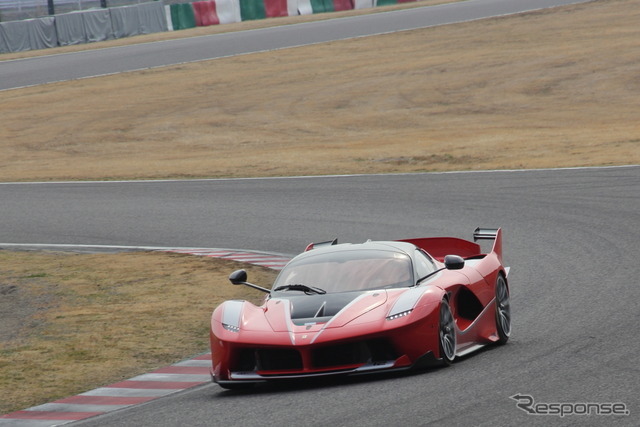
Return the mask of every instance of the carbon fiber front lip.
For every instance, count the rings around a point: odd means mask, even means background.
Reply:
[[[383,370],[388,370],[393,369],[396,361],[395,360],[377,364],[369,364],[353,369],[330,371],[318,372],[272,375],[261,375],[254,372],[230,372],[230,382],[241,381],[261,381],[279,379],[286,379],[307,378],[334,375],[348,375],[361,374]]]

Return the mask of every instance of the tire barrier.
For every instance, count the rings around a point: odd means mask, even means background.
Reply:
[[[268,18],[289,16],[288,5],[287,0],[264,0],[265,5],[266,17]]]
[[[350,10],[354,9],[354,5],[352,1],[353,0],[333,0],[333,6],[335,11],[339,11]]]
[[[381,6],[394,5],[404,3],[413,2],[417,0],[372,0],[375,2],[375,6]]]
[[[221,24],[235,23],[241,21],[240,8],[237,0],[215,0],[215,4],[216,12]]]
[[[194,11],[195,17],[196,26],[203,26],[218,25],[220,21],[217,15],[215,1],[200,1],[192,3]]]
[[[371,8],[375,7],[375,0],[354,0],[354,9],[360,9]]]
[[[0,53],[4,53],[71,45],[166,31],[180,30],[196,27],[232,23],[241,21],[359,9],[416,1],[417,0],[207,0],[188,3],[165,5],[160,1],[102,9],[95,9],[20,21],[0,22]]]
[[[181,4],[174,4],[170,5],[170,13],[171,21],[173,30],[178,30],[192,28],[196,27],[196,23],[195,14],[193,7],[191,3],[183,3]]]
[[[334,10],[333,0],[310,0],[312,8],[314,14],[317,13],[333,12]]]
[[[266,13],[264,1],[258,0],[239,0],[241,15],[241,20],[244,21],[251,20],[262,19],[266,18]]]

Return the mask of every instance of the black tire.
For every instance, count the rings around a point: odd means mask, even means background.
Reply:
[[[500,274],[496,281],[496,286],[495,290],[496,294],[496,328],[499,339],[496,344],[503,345],[508,341],[511,331],[510,295],[506,280],[503,275]]]
[[[443,299],[440,306],[439,335],[439,343],[440,355],[442,362],[446,365],[450,365],[453,361],[455,357],[456,347],[456,341],[455,322],[449,305],[447,300]]]

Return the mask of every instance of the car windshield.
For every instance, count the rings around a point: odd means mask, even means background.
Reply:
[[[304,257],[298,260],[293,260],[283,269],[277,278],[273,288],[284,287],[292,285],[306,285],[321,289],[329,293],[413,286],[412,266],[410,258],[405,254],[391,251],[379,250],[360,250],[347,250],[323,253],[313,256]]]

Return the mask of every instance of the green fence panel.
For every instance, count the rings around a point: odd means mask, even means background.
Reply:
[[[263,0],[240,0],[241,18],[242,21],[260,19],[266,19],[266,12],[264,2]]]
[[[314,15],[316,13],[333,12],[335,11],[334,7],[333,0],[311,0],[311,4]]]
[[[180,5],[178,4],[171,4],[170,7],[172,25],[174,30],[179,30],[181,29],[180,22]]]
[[[183,18],[185,27],[183,28],[192,28],[196,27],[195,13],[194,12],[193,7],[191,3],[185,3],[181,6],[183,6]]]
[[[170,6],[169,4],[169,9],[171,17],[171,24],[174,30],[179,30],[179,24],[178,5],[176,4],[171,4]]]
[[[193,9],[192,3],[184,3],[180,4],[170,4],[171,17],[172,23],[174,30],[178,30],[190,28],[194,28],[196,26],[195,15]]]

